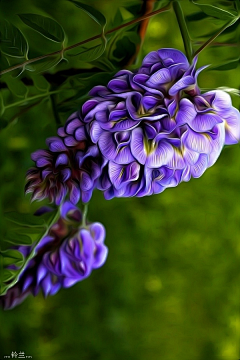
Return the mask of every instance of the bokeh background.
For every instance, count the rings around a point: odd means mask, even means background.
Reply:
[[[37,360],[45,359],[116,360],[174,360],[237,360],[240,355],[240,147],[236,145],[224,149],[217,163],[199,179],[194,179],[153,197],[105,200],[100,192],[95,192],[89,208],[89,220],[102,222],[107,230],[106,243],[110,251],[105,265],[92,273],[89,278],[71,288],[62,290],[55,296],[45,299],[41,294],[35,298],[30,297],[19,306],[9,311],[0,310],[0,359],[14,351],[23,351]],[[30,199],[24,195],[25,172],[32,164],[29,154],[39,148],[45,148],[45,138],[55,135],[57,126],[54,120],[51,101],[46,99],[15,118],[10,112],[11,121],[2,127],[0,133],[1,200],[0,217],[2,228],[7,227],[2,217],[5,211],[33,212],[40,204],[30,204]],[[96,34],[100,30],[87,15],[67,1],[29,0],[1,0],[0,5],[0,15],[20,28],[28,39],[30,48],[30,58],[53,51],[55,46],[39,34],[24,26],[16,14],[23,13],[35,13],[55,18],[64,28],[70,45]],[[214,89],[222,86],[239,89],[240,83],[239,66],[229,70],[213,70],[217,66],[238,58],[240,41],[239,25],[232,30],[226,32],[200,54],[198,66],[209,64],[213,65],[199,75],[199,86],[204,89]],[[173,47],[184,51],[183,43],[174,12],[170,11],[151,18],[136,64],[128,68],[135,68],[147,53],[162,47]],[[223,21],[206,16],[192,17],[201,10],[188,0],[180,1],[195,49],[221,27]],[[108,21],[108,29],[114,26],[117,10],[121,15],[121,21],[126,22],[140,15],[142,1],[84,1],[103,12]],[[75,78],[81,83],[81,75],[88,71],[103,72],[100,63],[81,63],[71,60],[70,64],[65,62],[46,72],[45,78],[57,87],[60,74],[65,74],[64,81]],[[136,25],[130,29],[125,27],[122,38],[126,39],[116,45],[112,71],[126,65],[134,49],[132,37],[139,30]],[[60,122],[64,123],[70,113],[78,109],[83,94],[89,90],[85,81],[78,100],[59,111]],[[219,1],[219,5],[224,8],[233,6],[234,1]],[[239,97],[232,94],[233,105],[239,108]],[[158,8],[167,2],[156,1],[154,6]],[[7,89],[3,87],[2,92],[7,100]],[[101,80],[102,85],[107,81],[104,74]],[[126,10],[134,4],[135,9]]]

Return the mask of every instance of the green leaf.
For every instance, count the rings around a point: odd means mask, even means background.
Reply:
[[[233,60],[221,65],[211,68],[209,69],[212,70],[219,70],[217,71],[232,70],[237,68],[237,67],[240,63],[240,58]]]
[[[17,245],[31,245],[33,242],[30,236],[24,234],[18,233],[14,231],[9,231],[5,236],[4,240],[12,244]]]
[[[64,41],[65,37],[64,31],[61,25],[55,20],[51,19],[51,18],[36,14],[29,13],[27,14],[17,14],[20,18],[25,24],[33,29],[45,37],[55,42],[60,42],[60,43]]]
[[[4,269],[3,274],[2,282],[3,281],[5,283],[14,278],[16,274],[16,270],[14,270]]]
[[[18,97],[23,98],[25,98],[28,92],[28,87],[18,78],[16,78],[10,75],[8,75],[4,77],[4,81],[6,82],[8,87],[10,91]]]
[[[39,60],[31,64],[27,64],[25,67],[25,69],[29,71],[34,72],[37,74],[45,72],[56,66],[61,62],[62,58],[61,56],[57,55],[53,56],[51,56],[47,58]]]
[[[191,22],[192,21],[198,21],[204,19],[208,17],[207,14],[203,13],[205,12],[199,11],[201,12],[197,12],[186,16],[186,20]]]
[[[191,2],[193,3],[199,7],[203,12],[209,16],[224,20],[230,20],[235,18],[237,16],[227,11],[213,5],[204,4],[200,4],[194,1]]]
[[[77,1],[72,0],[68,0],[84,11],[96,22],[103,28],[104,28],[107,22],[105,16],[100,12],[94,8],[90,6]]]
[[[0,67],[1,71],[6,69],[9,68],[10,64],[9,59],[7,56],[3,55],[3,53],[0,53]],[[1,39],[1,34],[0,37]]]
[[[47,81],[43,75],[33,73],[33,75],[31,76],[33,80],[34,84],[34,85],[39,91],[43,91],[44,92],[50,89],[50,85],[48,81]]]
[[[106,44],[107,42],[105,37],[103,36],[101,37],[102,43],[91,48],[85,50],[77,54],[71,55],[68,56],[74,56],[74,57],[78,56],[78,60],[85,62],[90,62],[95,60],[99,58],[104,52],[106,48]]]
[[[12,57],[23,58],[27,58],[28,50],[28,44],[26,39],[20,30],[16,27],[7,21],[5,20],[2,25],[0,43],[1,51],[5,54]]]
[[[1,92],[0,93],[0,116],[2,116],[5,111],[5,108],[3,96]]]
[[[8,220],[16,224],[31,227],[41,227],[45,226],[46,221],[43,218],[29,214],[24,214],[16,212],[9,212],[4,214],[4,217]]]
[[[18,264],[18,265],[22,263],[24,259],[24,258],[21,252],[20,252],[17,250],[10,249],[6,250],[0,251],[0,255],[2,258],[2,262],[4,267],[14,264]]]
[[[121,25],[123,22],[123,20],[121,12],[119,8],[118,8],[113,21],[113,26],[115,27]]]

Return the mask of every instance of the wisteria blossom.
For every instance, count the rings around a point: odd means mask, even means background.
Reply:
[[[81,198],[83,202],[89,201],[94,188],[103,191],[106,199],[117,197],[144,196],[159,193],[167,188],[176,186],[183,181],[189,181],[191,177],[198,178],[211,166],[216,162],[224,145],[235,144],[240,140],[240,112],[232,106],[230,96],[225,92],[218,90],[202,94],[197,82],[198,75],[206,66],[196,70],[197,57],[190,66],[185,55],[176,49],[161,49],[149,53],[144,59],[140,68],[135,72],[121,69],[106,86],[96,86],[90,92],[91,98],[84,103],[81,110],[71,115],[64,127],[59,129],[58,136],[46,140],[50,150],[39,150],[31,156],[37,165],[27,173],[26,192],[33,192],[33,199],[42,199],[47,197],[59,205],[69,191],[71,201],[77,203]]]
[[[31,246],[18,246],[15,249],[22,253],[23,257],[26,259],[34,248],[35,254],[21,273],[19,280],[14,286],[8,289],[6,295],[0,297],[0,303],[4,309],[10,309],[21,303],[29,294],[36,296],[41,290],[45,296],[56,294],[60,288],[67,288],[86,278],[91,274],[92,270],[100,267],[105,263],[108,252],[108,250],[104,243],[105,237],[105,230],[102,224],[97,222],[93,223],[89,223],[85,226],[81,225],[82,215],[81,211],[69,201],[65,201],[60,208],[60,217],[56,223],[50,228],[48,234],[41,239],[39,243]],[[11,269],[17,269],[16,266],[10,266]]]

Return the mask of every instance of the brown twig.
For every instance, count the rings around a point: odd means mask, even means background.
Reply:
[[[135,61],[139,52],[145,37],[150,18],[148,17],[141,21],[138,28],[138,34],[140,38],[140,40],[139,44],[137,44],[135,53],[134,54],[130,59],[126,65],[128,66],[132,65]],[[156,0],[144,0],[143,3],[142,10],[143,16],[152,12],[154,7],[154,4]]]
[[[22,68],[27,65],[37,61],[40,60],[59,54],[63,56],[64,52],[72,49],[87,43],[94,40],[101,38],[102,34],[99,34],[92,37],[72,45],[57,51],[44,55],[28,60],[22,63],[11,67],[0,72],[0,76],[11,71]],[[166,11],[170,9],[170,5],[163,7],[163,8],[144,15],[127,23],[121,25],[106,32],[105,35],[107,35],[114,32],[119,30],[125,27],[130,26],[137,23],[149,18],[155,15]]]

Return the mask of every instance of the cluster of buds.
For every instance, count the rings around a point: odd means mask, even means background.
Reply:
[[[64,126],[58,130],[58,136],[46,140],[50,150],[39,150],[31,156],[37,165],[28,171],[27,178],[26,192],[32,192],[32,199],[42,199],[47,197],[59,205],[69,191],[71,202],[76,203],[80,200],[88,203],[95,188],[103,191],[106,199],[117,197],[145,196],[160,193],[169,187],[175,187],[181,182],[200,177],[206,169],[214,164],[220,155],[223,146],[238,143],[240,138],[240,113],[232,106],[230,96],[225,92],[218,90],[202,94],[197,84],[197,76],[205,67],[196,70],[196,59],[191,66],[184,54],[174,49],[162,49],[149,53],[144,59],[141,67],[135,73],[125,70],[119,71],[106,86],[96,86],[90,92],[91,99],[84,103],[81,110],[71,115]]]
[[[14,286],[8,289],[6,295],[0,297],[0,303],[4,309],[10,309],[21,303],[30,293],[35,296],[42,290],[44,297],[56,294],[60,288],[67,288],[86,278],[91,274],[92,270],[100,267],[105,263],[108,251],[104,243],[105,237],[105,230],[102,224],[98,223],[91,223],[79,226],[82,219],[82,215],[80,210],[70,202],[66,201],[60,206],[60,216],[58,220],[49,230],[48,234],[42,238],[40,242],[31,246],[19,246],[15,248],[21,253],[26,260],[34,248],[35,252],[35,256],[30,260],[25,268],[21,273],[19,280]],[[10,266],[10,269],[17,270],[16,266]]]

